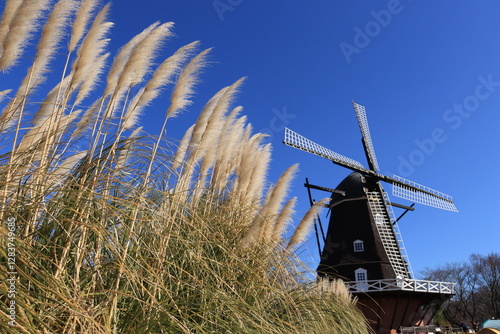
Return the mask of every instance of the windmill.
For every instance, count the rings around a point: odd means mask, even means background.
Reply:
[[[430,321],[433,307],[437,301],[443,302],[453,294],[453,283],[445,282],[434,282],[413,279],[409,261],[397,223],[401,217],[409,211],[414,211],[413,206],[407,206],[391,202],[387,193],[382,186],[382,181],[391,184],[394,196],[418,203],[450,211],[458,211],[451,196],[397,176],[388,176],[381,174],[370,133],[365,108],[361,105],[353,102],[362,137],[362,141],[368,164],[368,169],[357,161],[334,152],[285,127],[284,144],[322,157],[353,171],[334,189],[313,185],[307,181],[305,185],[308,189],[318,189],[332,193],[330,204],[330,219],[317,272],[319,277],[342,278],[353,293],[357,293],[365,316],[372,321],[372,328],[379,333],[388,333],[402,326],[412,326]],[[406,210],[399,218],[395,217],[392,207],[398,207]]]

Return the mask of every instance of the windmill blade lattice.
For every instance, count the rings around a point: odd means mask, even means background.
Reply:
[[[352,169],[356,171],[367,171],[358,161],[348,158],[342,155],[328,149],[312,141],[293,131],[288,128],[285,128],[285,138],[283,142],[287,145],[328,159],[335,163],[348,168]]]
[[[422,204],[437,208],[455,212],[459,212],[455,205],[451,196],[445,194],[435,190],[416,183],[398,176],[394,175],[390,181],[393,185],[393,195],[397,197],[405,199]]]
[[[380,170],[376,156],[369,128],[366,114],[365,107],[354,102],[352,102],[354,108],[362,135],[364,145],[366,152],[367,157],[370,167],[375,171]]]

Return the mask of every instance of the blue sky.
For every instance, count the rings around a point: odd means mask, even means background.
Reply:
[[[257,130],[269,133],[274,149],[270,180],[275,181],[281,172],[295,162],[301,165],[291,194],[300,197],[296,222],[308,208],[307,192],[302,185],[306,176],[313,183],[333,188],[350,172],[325,159],[285,146],[281,142],[285,125],[322,145],[365,164],[359,129],[351,104],[351,99],[366,107],[376,153],[383,173],[399,175],[453,196],[460,212],[454,213],[419,205],[399,223],[413,269],[417,273],[425,267],[436,267],[447,262],[466,261],[471,253],[499,252],[500,229],[499,198],[500,181],[495,173],[499,165],[500,137],[500,41],[498,37],[500,3],[488,1],[393,1],[297,1],[195,0],[173,1],[147,0],[140,1],[120,0],[113,4],[112,18],[116,24],[112,42],[119,46],[153,21],[174,21],[176,36],[165,49],[167,53],[194,40],[200,40],[203,47],[213,47],[212,64],[203,75],[195,105],[185,114],[170,124],[169,134],[176,137],[192,123],[201,107],[214,92],[243,76],[248,78],[237,100]],[[310,242],[299,250],[303,259],[315,270],[318,261],[314,235],[310,234]],[[143,121],[149,131],[156,132],[161,114],[150,110]],[[313,195],[318,200],[328,194],[318,192]],[[411,204],[395,198],[396,203]]]
[[[352,99],[366,108],[374,144],[382,174],[396,174],[453,196],[460,213],[453,213],[419,205],[399,223],[414,272],[449,262],[466,261],[471,253],[499,252],[500,222],[498,191],[500,182],[495,173],[499,164],[500,86],[500,19],[500,3],[495,1],[410,0],[370,1],[302,1],[294,0],[260,1],[238,0],[115,0],[112,6],[111,19],[116,25],[112,31],[110,46],[114,51],[154,21],[175,22],[175,36],[164,49],[165,57],[189,42],[200,40],[203,48],[213,47],[212,64],[205,71],[193,107],[169,124],[168,135],[178,139],[195,120],[203,104],[218,90],[244,76],[248,77],[237,100],[257,131],[267,132],[273,145],[273,160],[269,178],[272,183],[291,164],[300,163],[300,170],[290,195],[299,196],[296,223],[308,208],[307,192],[302,185],[307,176],[312,183],[333,188],[350,172],[324,159],[281,144],[285,125],[316,142],[366,165],[359,128],[351,104]],[[148,132],[158,134],[169,97],[166,97],[143,115],[142,123]],[[314,236],[311,232],[310,242],[298,250],[303,260],[315,270],[318,259]],[[318,200],[328,195],[317,191],[314,197]],[[396,202],[409,205],[402,200],[391,198]]]

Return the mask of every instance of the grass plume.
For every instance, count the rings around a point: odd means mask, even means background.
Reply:
[[[72,29],[70,40],[68,44],[68,50],[70,53],[73,52],[83,37],[87,28],[89,22],[90,22],[93,12],[97,6],[97,0],[82,0],[78,7],[78,11],[73,24]]]
[[[306,213],[303,218],[298,225],[291,238],[287,246],[287,250],[291,251],[297,247],[300,244],[305,241],[313,223],[321,209],[325,207],[329,202],[331,198],[325,198],[315,203]]]
[[[3,14],[0,23],[0,58],[3,57],[4,50],[5,38],[9,32],[11,23],[15,16],[21,4],[22,4],[23,0],[9,0],[5,2]]]
[[[171,97],[171,104],[166,113],[166,118],[169,118],[177,116],[179,112],[188,106],[192,103],[191,98],[194,92],[194,87],[197,82],[198,84],[198,75],[202,68],[206,66],[208,54],[211,50],[211,47],[201,52],[191,60],[181,73]]]
[[[3,30],[7,32],[3,37],[3,45],[2,52],[0,56],[0,71],[6,71],[15,65],[21,56],[38,25],[38,20],[42,15],[43,11],[48,7],[49,0],[24,0],[21,5],[17,0],[9,0],[5,8],[7,11],[2,17],[2,21],[6,20],[5,24],[9,27]]]

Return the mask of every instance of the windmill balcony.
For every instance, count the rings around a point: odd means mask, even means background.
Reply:
[[[350,292],[355,293],[369,292],[386,291],[408,291],[432,293],[447,294],[454,295],[454,283],[450,282],[444,282],[421,280],[395,278],[397,279],[365,280],[367,281],[349,281],[345,282]]]

